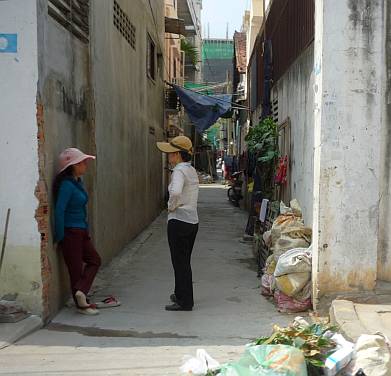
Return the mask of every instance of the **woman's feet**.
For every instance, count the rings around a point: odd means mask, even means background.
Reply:
[[[87,308],[78,308],[77,311],[81,314],[92,316],[98,315],[99,314],[99,310],[95,308],[89,307],[85,307]]]
[[[121,303],[119,300],[112,296],[109,296],[101,301],[96,303],[95,304],[98,309],[106,308],[110,308],[117,307],[121,305]]]
[[[89,307],[89,304],[88,304],[86,295],[81,291],[80,290],[75,293],[75,297],[77,304],[78,308],[85,308]]]
[[[192,307],[185,307],[181,306],[178,302],[175,294],[171,294],[170,297],[170,299],[173,304],[169,305],[168,305],[164,308],[168,311],[192,311]]]
[[[80,290],[75,293],[75,298],[77,305],[77,311],[82,314],[86,315],[90,315],[90,316],[99,314],[99,312],[95,304],[90,304],[88,303],[86,295]]]

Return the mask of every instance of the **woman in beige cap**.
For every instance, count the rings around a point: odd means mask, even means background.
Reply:
[[[199,180],[196,170],[191,166],[192,147],[192,143],[190,139],[184,136],[175,137],[170,143],[161,142],[157,143],[157,147],[163,152],[168,154],[168,159],[169,163],[173,168],[169,190],[168,213],[168,238],[175,278],[175,291],[170,297],[172,304],[166,306],[166,310],[171,311],[191,311],[194,305],[191,260],[191,256],[198,229],[198,221],[197,205],[199,189]]]

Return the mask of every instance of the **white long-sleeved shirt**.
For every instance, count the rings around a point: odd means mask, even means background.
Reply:
[[[191,165],[191,163],[184,162],[178,164],[173,171],[169,188],[168,217],[168,221],[173,220],[177,220],[192,224],[196,224],[199,222],[197,208],[199,189],[199,179],[196,170]]]

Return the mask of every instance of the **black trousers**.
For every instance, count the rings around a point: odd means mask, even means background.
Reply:
[[[175,278],[175,293],[178,304],[185,308],[191,308],[194,306],[191,258],[193,248],[198,230],[198,224],[191,224],[177,220],[170,220],[168,223],[168,240],[170,248],[172,264],[173,266]]]

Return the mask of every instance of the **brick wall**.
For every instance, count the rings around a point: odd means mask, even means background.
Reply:
[[[42,294],[43,318],[44,320],[49,317],[50,312],[49,308],[49,288],[51,273],[51,269],[48,255],[49,245],[49,232],[50,228],[49,213],[48,190],[47,184],[45,178],[45,162],[44,145],[45,141],[44,128],[44,109],[42,104],[37,100],[37,111],[36,113],[38,130],[37,135],[38,142],[39,172],[39,180],[36,185],[35,194],[39,203],[35,215],[38,226],[38,230],[41,235],[41,264],[42,286]]]

